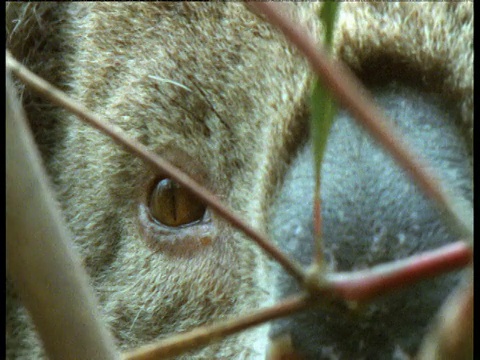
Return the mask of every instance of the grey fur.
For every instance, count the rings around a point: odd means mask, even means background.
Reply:
[[[321,173],[322,183],[321,193],[323,232],[327,262],[331,271],[351,271],[363,269],[382,263],[402,258],[458,240],[444,223],[440,213],[394,162],[345,112],[341,112],[333,126],[329,137]],[[308,312],[276,323],[271,334],[290,333],[295,347],[309,359],[396,359],[399,353],[414,355],[432,318],[458,280],[459,274],[452,274],[419,284],[374,302],[357,313],[340,313],[330,310]],[[458,116],[439,96],[401,84],[391,83],[386,86],[376,87],[372,91],[377,101],[400,130],[406,140],[434,169],[473,221],[473,190],[471,185],[472,171],[468,149],[458,128]],[[288,173],[280,195],[273,209],[272,236],[285,250],[306,266],[310,264],[314,250],[312,214],[314,182],[312,148],[310,142],[299,153]],[[277,269],[279,275],[276,286],[279,298],[300,291],[299,287],[293,279]]]

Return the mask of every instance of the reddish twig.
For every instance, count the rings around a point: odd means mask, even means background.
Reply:
[[[333,294],[344,300],[351,301],[366,301],[383,294],[412,284],[420,280],[436,276],[442,273],[462,268],[466,266],[472,261],[473,255],[472,248],[463,241],[460,241],[455,243],[446,245],[440,248],[397,261],[377,266],[371,269],[349,273],[339,273],[327,274],[325,280]]]
[[[268,308],[255,311],[237,318],[218,322],[212,325],[203,326],[182,334],[174,335],[156,343],[145,346],[125,354],[123,360],[151,360],[176,356],[185,352],[208,344],[214,341],[219,340],[227,336],[232,335],[249,328],[297,312],[306,308],[312,304],[308,299],[308,295],[296,295]]]

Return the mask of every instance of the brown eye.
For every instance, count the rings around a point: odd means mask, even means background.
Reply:
[[[194,223],[201,221],[205,213],[206,208],[197,198],[186,189],[170,179],[166,178],[159,181],[155,186],[150,196],[149,203],[149,209],[151,214],[155,220],[164,225],[172,227],[177,227]]]

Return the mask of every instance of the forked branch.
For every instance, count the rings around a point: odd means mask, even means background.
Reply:
[[[250,314],[219,322],[212,325],[198,327],[188,332],[170,337],[140,348],[125,354],[124,360],[150,360],[175,356],[206,345],[254,326],[316,306],[327,305],[337,300],[344,307],[343,301],[356,302],[368,301],[378,296],[411,284],[423,279],[436,276],[439,272],[450,271],[466,266],[472,259],[471,249],[464,242],[458,242],[435,250],[361,272],[330,274],[326,276],[325,282],[316,286],[316,294],[311,297],[307,295],[301,295],[293,296],[269,308],[252,311]]]

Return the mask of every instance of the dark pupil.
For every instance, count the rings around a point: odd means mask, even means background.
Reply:
[[[159,181],[152,192],[149,205],[151,214],[156,221],[168,226],[175,227],[195,223],[202,219],[206,209],[202,203],[186,189],[170,179],[166,178]]]

